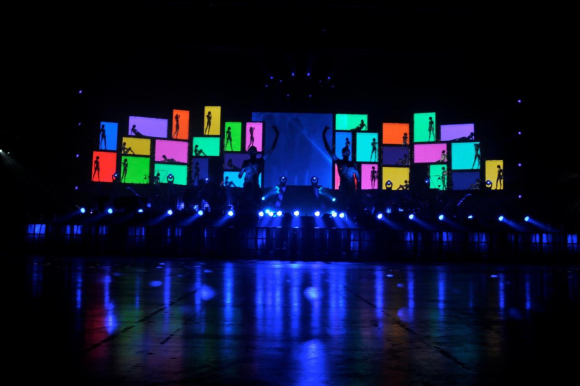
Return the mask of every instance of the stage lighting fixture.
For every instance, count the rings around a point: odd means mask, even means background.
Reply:
[[[312,96],[312,94],[309,94],[309,98],[313,97]]]
[[[531,219],[530,218],[529,216],[525,216],[524,219],[525,222],[527,222]]]
[[[415,214],[411,214],[408,216],[409,220],[413,220],[415,216],[413,215]]]
[[[282,185],[282,187],[286,185],[288,179],[287,178],[285,175],[281,175],[283,176],[280,176],[279,180],[280,184],[281,187]]]
[[[392,208],[391,207],[387,207],[386,209],[386,213],[389,214],[393,213],[392,212]]]
[[[82,88],[81,90],[78,91],[79,94],[82,94],[83,92]]]
[[[275,78],[272,76],[270,76],[270,79],[273,80]]]
[[[291,76],[294,77],[295,75],[294,71],[293,73],[292,71]]]
[[[518,131],[518,135],[520,135],[521,137],[522,133],[521,131],[520,131]]]
[[[86,213],[86,209],[83,207],[81,207],[80,210],[81,213],[84,214]]]
[[[340,218],[343,219],[345,218],[345,213],[343,212],[342,211],[339,215]]]
[[[1,154],[3,152],[1,148],[0,151]]]
[[[170,183],[174,181],[174,177],[173,174],[169,174],[167,177],[167,181],[170,182]]]
[[[309,71],[306,75],[309,77],[311,75]]]
[[[317,176],[313,176],[311,179],[311,184],[313,185],[317,185],[319,180]]]
[[[336,198],[333,197],[331,201],[334,202],[336,202]]]
[[[468,219],[472,219],[475,217],[472,215],[468,215],[467,219],[468,217]]]
[[[75,190],[78,190],[78,186],[75,186]]]
[[[282,210],[281,212],[280,210],[276,212],[276,214],[279,218],[280,217],[283,215]]]
[[[295,210],[293,213],[294,216],[297,217],[301,214],[300,213],[298,210]]]
[[[170,208],[167,212],[167,213],[169,216],[173,215],[173,212]]]
[[[386,182],[386,186],[387,190],[392,190],[392,185],[393,185],[391,180],[389,180]]]
[[[438,219],[441,221],[445,219],[443,218],[445,218],[443,214],[442,214],[438,216]]]
[[[337,217],[338,213],[335,211],[333,211],[332,210],[331,215],[333,218]]]
[[[503,222],[504,220],[504,216],[502,215],[498,217],[498,221]]]
[[[425,184],[429,184],[430,181],[429,178],[426,178],[424,181]]]
[[[288,97],[290,97],[290,94],[285,95]]]
[[[383,218],[383,214],[382,213],[378,213],[377,215],[377,219],[380,220]]]
[[[329,76],[326,78],[329,80],[332,78]]]
[[[518,167],[522,167],[522,163],[518,163]]]
[[[284,81],[281,79],[278,81],[281,83]]]
[[[264,196],[262,196],[261,200],[264,201],[265,201],[266,197]]]
[[[259,217],[263,217],[264,216],[264,212],[262,211],[261,211],[258,213]]]
[[[521,199],[522,197],[521,193],[519,196],[518,194],[518,198]]]
[[[206,177],[205,180],[206,183],[209,182],[209,177]]]
[[[274,212],[272,211],[266,213],[270,216],[268,217],[273,217],[274,216]]]
[[[234,213],[233,210],[229,210],[227,213],[228,216],[231,217],[235,214]]]
[[[519,99],[517,100],[518,104],[521,104],[523,102],[521,101],[523,100]]]
[[[196,213],[200,216],[203,216],[204,215],[204,211],[202,210],[200,210]]]
[[[112,208],[108,208],[107,212],[108,214],[112,214],[113,213],[113,209]]]
[[[137,213],[138,211],[138,213],[142,213],[145,211],[142,209],[138,209]]]
[[[76,154],[76,158],[79,158],[80,156],[80,154]]]
[[[319,212],[321,211],[315,211],[314,214],[316,217],[319,217],[321,213]]]

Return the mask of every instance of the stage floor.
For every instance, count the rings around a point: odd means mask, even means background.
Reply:
[[[5,274],[25,286],[13,288],[23,313],[18,313],[14,330],[4,332],[16,340],[19,353],[14,354],[25,367],[19,378],[70,383],[82,381],[86,384],[208,384],[303,385],[410,384],[422,385],[499,384],[546,381],[556,385],[568,377],[575,377],[580,339],[580,287],[578,266],[522,266],[387,264],[256,261],[199,261],[194,259],[114,258],[98,259],[33,257],[9,260],[16,266]]]

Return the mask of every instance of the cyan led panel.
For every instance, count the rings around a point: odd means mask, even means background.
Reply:
[[[480,142],[460,142],[458,143],[451,143],[451,150],[452,154],[451,161],[452,170],[467,170],[471,169],[476,170],[480,169],[481,165],[481,159]]]

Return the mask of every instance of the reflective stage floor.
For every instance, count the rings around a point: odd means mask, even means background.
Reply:
[[[519,384],[532,381],[559,383],[576,374],[579,359],[580,293],[578,267],[550,266],[520,266],[388,264],[256,261],[198,261],[191,259],[98,259],[31,257],[11,260],[16,267],[5,274],[18,283],[7,296],[16,299],[19,307],[13,331],[6,331],[17,344],[15,359],[26,369],[18,376],[24,380],[84,384],[241,385],[317,385],[407,384],[424,385]]]

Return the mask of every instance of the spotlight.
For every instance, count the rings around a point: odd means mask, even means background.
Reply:
[[[1,148],[0,151],[1,154],[3,152]]]
[[[340,218],[343,219],[345,218],[345,213],[343,212],[342,211],[339,215]]]
[[[332,211],[331,214],[331,216],[334,218],[338,216],[336,215],[338,215],[336,211]]]
[[[233,210],[229,210],[227,213],[228,216],[231,217],[235,214],[234,213]]]
[[[520,100],[519,98],[517,101],[518,104],[521,104],[522,102],[521,98]]]
[[[272,76],[270,76],[270,80],[273,80],[275,78]]]
[[[200,216],[203,216],[204,215],[204,211],[202,210],[200,210],[196,213]]]
[[[264,201],[265,201],[266,197],[264,196],[262,196],[261,200]]]
[[[475,217],[472,215],[468,215],[468,217],[467,218],[471,220],[472,219]]]
[[[173,210],[169,209],[167,212],[168,215],[171,216],[173,215]]]
[[[113,213],[113,209],[112,208],[108,208],[107,211],[108,214],[112,214]]]
[[[311,75],[309,71],[306,75],[307,75],[308,78],[310,75]]]
[[[82,88],[81,90],[78,91],[79,94],[82,94],[83,92]]]
[[[383,218],[383,214],[382,213],[378,213],[377,215],[377,219],[380,220]]]
[[[531,219],[530,218],[529,216],[525,216],[524,219],[525,222],[527,222]]]
[[[264,213],[265,212],[261,211],[258,213],[259,217],[264,217]]]
[[[294,77],[295,75],[294,71],[293,73],[292,71],[291,76]]]
[[[445,218],[443,214],[442,214],[438,216],[438,219],[441,221],[445,219],[443,218]]]
[[[521,199],[522,197],[522,196],[520,193],[518,196],[518,199]]]
[[[411,214],[408,216],[409,220],[413,220],[415,216],[413,215],[415,214]]]
[[[295,210],[293,213],[294,216],[297,217],[301,214],[300,213],[298,210]]]
[[[279,218],[280,217],[283,215],[282,210],[281,212],[280,210],[276,212],[276,214]]]
[[[82,207],[80,209],[80,213],[85,214],[86,212],[86,208]]]
[[[282,187],[286,185],[288,179],[287,178],[285,175],[281,175],[283,176],[280,176],[279,180],[280,184],[281,187],[282,185]]]
[[[319,180],[317,176],[313,176],[311,179],[311,184],[313,185],[317,185]]]
[[[392,212],[392,208],[391,207],[387,207],[386,209],[386,213],[389,214],[393,213]]]
[[[80,156],[80,154],[76,154],[76,158],[79,158]]]
[[[332,78],[329,76],[326,78],[329,80]]]
[[[498,217],[498,221],[503,222],[504,220],[504,216],[502,215]]]
[[[425,184],[429,184],[430,181],[429,178],[426,178],[424,181]]]
[[[492,181],[491,180],[487,180],[485,184],[486,186],[486,188],[491,188],[492,184]]]
[[[167,177],[167,182],[172,183],[174,181],[174,177],[173,174],[169,174]]]
[[[520,135],[521,137],[522,133],[521,131],[520,131],[518,131],[518,135]]]
[[[518,167],[522,167],[522,163],[518,163]]]
[[[75,186],[75,190],[78,190],[78,186]]]
[[[314,214],[316,217],[319,217],[321,213],[319,212],[321,211],[315,211]]]
[[[290,94],[285,95],[288,97],[290,97]]]
[[[333,197],[331,201],[334,202],[336,202],[336,198]]]
[[[144,210],[142,209],[138,209],[138,211],[136,212],[140,213],[144,213]]]
[[[270,216],[268,217],[273,217],[274,216],[274,212],[273,211],[270,211],[266,213]]]
[[[265,212],[266,213],[268,214],[272,211],[270,209],[266,209]]]

